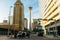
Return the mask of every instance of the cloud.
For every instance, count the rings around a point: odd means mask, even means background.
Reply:
[[[0,21],[6,19],[4,18],[8,19],[8,17],[10,6],[14,5],[14,4],[16,0],[6,0],[8,1],[4,0],[0,0],[0,6],[1,4],[0,9]],[[38,1],[36,0],[20,0],[23,2],[24,6],[24,11],[25,17],[29,19],[29,14],[28,7],[31,6],[33,7],[32,11],[33,15],[32,13],[33,16],[31,17],[38,17],[35,15],[38,15]],[[13,14],[13,10],[12,8],[12,12]]]

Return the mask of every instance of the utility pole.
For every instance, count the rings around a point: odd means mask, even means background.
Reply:
[[[9,15],[8,19],[9,19],[8,31],[8,35],[9,37],[10,26],[10,22],[11,10],[12,6],[10,6]]]

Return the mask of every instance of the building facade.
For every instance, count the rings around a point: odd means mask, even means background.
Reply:
[[[17,0],[14,5],[14,10],[13,19],[13,23],[15,26],[16,24],[19,30],[23,30],[24,24],[24,7],[22,3],[21,4],[21,0]]]
[[[37,18],[33,18],[33,24],[32,25],[33,29],[36,28],[37,28],[38,24],[38,19]]]
[[[24,18],[24,28],[28,29],[28,22],[27,18]]]
[[[3,24],[8,24],[8,20],[3,20]]]
[[[38,29],[38,25],[39,27],[40,25],[39,19],[35,18],[33,18],[32,28],[34,29]]]
[[[59,32],[60,28],[60,24],[59,26],[60,22],[60,0],[39,0],[39,7],[41,12],[39,13],[42,13],[42,17],[40,18],[47,19],[53,19],[48,21],[43,21],[42,19],[41,24],[42,25],[44,29],[44,33],[47,35],[51,35],[55,34],[56,35],[60,35],[60,30]]]
[[[12,26],[13,22],[13,16],[10,16],[10,23]]]

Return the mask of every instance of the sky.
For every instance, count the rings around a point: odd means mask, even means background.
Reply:
[[[0,0],[0,22],[4,22],[2,21],[7,19],[8,20],[9,13],[10,9],[10,6],[12,6],[11,11],[11,17],[13,14],[14,2],[15,4],[16,0]],[[31,6],[32,8],[32,19],[35,18],[39,18],[39,12],[38,8],[39,10],[38,4],[38,0],[21,0],[22,4],[23,2],[24,8],[24,17],[28,19],[29,21],[29,11],[28,7]]]

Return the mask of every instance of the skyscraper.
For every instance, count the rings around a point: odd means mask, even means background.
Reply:
[[[24,18],[24,28],[28,29],[28,22],[27,18]]]
[[[13,23],[14,25],[18,25],[20,31],[21,30],[22,30],[24,23],[23,24],[24,20],[24,7],[22,3],[21,4],[21,0],[16,0],[15,4],[14,5],[14,10],[13,19]]]

